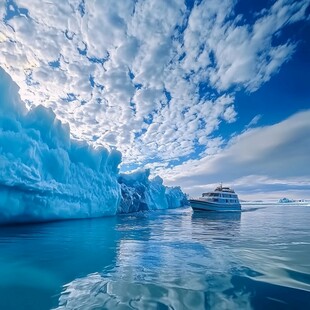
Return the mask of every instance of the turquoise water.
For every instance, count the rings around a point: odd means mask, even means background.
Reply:
[[[240,214],[193,214],[190,208],[137,214],[90,220],[67,221],[42,224],[0,228],[0,309],[97,309],[280,309],[310,309],[310,206],[282,206],[248,207]]]

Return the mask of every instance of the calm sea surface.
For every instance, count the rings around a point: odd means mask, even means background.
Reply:
[[[241,214],[193,214],[190,208],[155,212],[150,212],[99,219],[58,222],[43,224],[8,227],[0,227],[0,309],[8,310],[81,309],[282,309],[310,309],[310,207],[281,205],[283,206],[257,206],[245,207]]]

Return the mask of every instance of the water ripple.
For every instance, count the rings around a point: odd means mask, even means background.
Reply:
[[[310,247],[310,207],[299,207],[292,212],[290,207],[282,206],[260,208],[254,206],[251,211],[237,214],[193,213],[190,208],[155,212],[148,212],[110,218],[2,228],[0,232],[0,309],[30,309],[35,310],[54,309],[58,310],[137,309],[310,309],[310,263],[309,259]]]

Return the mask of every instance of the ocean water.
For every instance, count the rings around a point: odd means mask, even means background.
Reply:
[[[156,212],[148,212],[100,219],[67,221],[33,225],[0,227],[0,309],[36,310],[53,309],[61,310],[102,309],[310,309],[310,207],[285,205],[273,206],[256,206],[244,207],[242,214],[225,214],[193,213],[190,208],[186,208]]]

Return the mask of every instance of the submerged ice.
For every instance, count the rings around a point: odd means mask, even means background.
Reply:
[[[76,141],[71,139],[69,126],[57,119],[53,111],[42,106],[37,106],[28,111],[18,95],[18,87],[0,67],[0,223],[40,221],[58,219],[94,217],[145,210],[163,209],[181,206],[187,200],[180,188],[168,188],[164,186],[161,178],[149,179],[150,170],[143,170],[130,174],[119,174],[119,166],[121,159],[121,153],[115,150],[109,151],[104,148],[93,148],[85,142]]]

